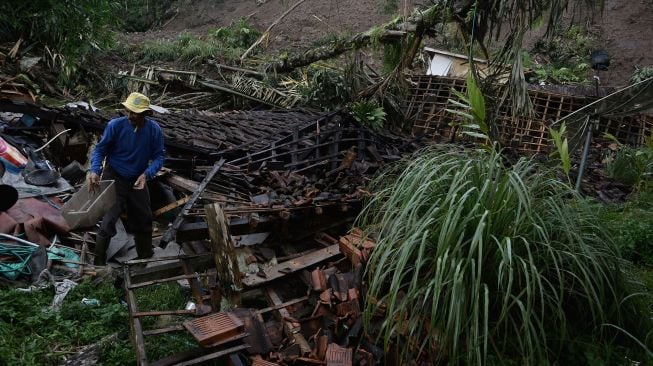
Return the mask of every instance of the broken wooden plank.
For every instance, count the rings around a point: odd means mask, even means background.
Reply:
[[[193,310],[164,310],[160,311],[154,311],[136,312],[130,313],[131,318],[149,317],[153,317],[167,315],[195,315],[197,311]]]
[[[154,280],[131,284],[128,289],[135,289],[157,284],[160,284],[170,282],[174,282],[180,280],[190,280],[192,279],[197,280],[201,277],[206,277],[212,275],[208,273],[203,274],[193,273],[194,274],[176,276],[172,277],[158,279]],[[184,262],[182,262],[182,270],[184,267]]]
[[[185,275],[180,261],[174,261],[176,262],[167,263],[145,268],[132,270],[131,280],[135,282],[141,282],[179,275]],[[191,257],[190,260],[196,272],[201,272],[213,268],[215,264],[211,255],[196,255]],[[134,261],[130,261],[130,263],[134,263]]]
[[[283,323],[284,332],[289,339],[293,339],[299,346],[303,356],[311,352],[311,348],[305,338],[300,332],[301,326],[288,320],[292,318],[288,310],[284,307],[282,307],[283,302],[281,298],[273,288],[266,288],[266,295],[269,301],[274,307],[278,307],[276,315],[279,321]]]
[[[173,174],[172,175],[165,177],[165,182],[173,187],[191,192],[193,192],[198,189],[199,183],[190,179],[177,175]]]
[[[284,262],[278,264],[264,270],[265,276],[266,277],[252,276],[245,277],[242,282],[245,287],[253,287],[262,285],[283,277],[288,274],[296,272],[305,268],[341,255],[341,253],[337,244],[325,248],[319,249],[297,258]]]
[[[231,354],[247,349],[250,346],[246,345],[239,345],[227,349],[208,354],[209,355],[202,356],[195,359],[184,362],[177,364],[180,366],[192,365],[200,363],[217,358]]]
[[[199,347],[185,352],[177,353],[159,360],[155,361],[150,364],[152,366],[185,365],[189,365],[203,362],[209,359],[216,358],[233,353],[234,353],[247,348],[249,346],[243,345],[239,345],[228,349],[211,353],[209,355],[210,350]],[[208,356],[212,356],[211,358],[205,359]]]
[[[182,210],[173,222],[170,228],[169,228],[161,239],[160,246],[165,247],[168,243],[176,238],[177,231],[183,222],[186,214],[200,196],[208,184],[222,167],[225,162],[224,157],[217,162],[213,166],[199,186],[194,192],[190,199],[186,202]]]
[[[190,196],[186,196],[186,197],[171,203],[153,212],[153,217],[158,217],[165,213],[169,212],[186,203],[190,200]]]
[[[144,336],[158,335],[168,333],[181,331],[185,331],[185,328],[181,325],[175,325],[164,328],[147,330],[146,329],[143,333]]]
[[[104,337],[96,343],[83,347],[80,351],[68,358],[63,365],[68,366],[80,366],[95,365],[99,360],[101,351],[109,344],[114,342],[118,340],[118,333],[114,333]]]

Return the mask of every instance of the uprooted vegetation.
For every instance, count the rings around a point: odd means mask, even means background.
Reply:
[[[228,27],[217,28],[209,31],[206,36],[200,37],[184,32],[172,40],[161,40],[151,41],[136,47],[134,58],[138,61],[144,62],[165,61],[180,61],[195,64],[200,64],[208,59],[216,59],[228,61],[233,61],[240,57],[251,44],[260,36],[260,32],[250,26],[244,20],[240,20]]]

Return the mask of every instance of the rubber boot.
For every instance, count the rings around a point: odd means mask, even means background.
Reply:
[[[107,251],[111,238],[98,234],[96,237],[95,252],[94,265],[102,266],[106,265],[107,255]]]
[[[134,236],[135,243],[138,256],[139,259],[145,259],[153,257],[152,238],[152,232],[146,232],[144,233],[135,233]]]

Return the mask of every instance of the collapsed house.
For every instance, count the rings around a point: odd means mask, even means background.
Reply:
[[[350,230],[369,193],[365,188],[375,171],[422,146],[415,139],[372,130],[341,111],[319,114],[305,112],[260,110],[216,113],[203,111],[158,114],[155,118],[164,130],[168,160],[150,187],[158,226],[153,235],[158,246],[153,259],[137,260],[127,222],[111,242],[109,256],[120,273],[130,317],[131,336],[138,365],[194,364],[225,357],[238,366],[247,357],[254,365],[313,364],[342,365],[371,365],[391,356],[375,345],[374,334],[363,334],[363,311],[373,299],[365,299],[364,265],[374,249],[374,242],[358,229]],[[2,245],[21,243],[35,249],[17,261],[8,250],[0,263],[10,265],[11,280],[38,281],[44,272],[64,278],[103,274],[103,269],[92,265],[96,217],[92,207],[68,209],[83,182],[88,153],[110,116],[85,105],[49,109],[24,100],[1,99],[2,136],[34,163],[29,169],[42,172],[30,182],[28,176],[9,172],[2,177],[4,184],[10,176],[20,200],[0,215]],[[531,95],[534,106],[534,116],[514,118],[508,108],[501,111],[499,135],[504,145],[520,154],[550,153],[549,126],[595,101],[598,97],[532,88]],[[413,134],[437,142],[449,142],[459,138],[450,104],[454,90],[465,91],[465,81],[455,77],[415,76],[404,107],[413,124]],[[641,145],[650,135],[653,118],[645,113],[634,116],[619,115],[599,120],[598,129],[632,145]],[[147,309],[138,301],[138,290],[175,281],[188,291],[192,300],[182,309]],[[148,357],[148,349],[159,336],[172,333],[192,335],[197,347],[157,360]],[[373,321],[383,321],[383,304],[374,304]]]
[[[164,114],[156,117],[163,129],[169,158],[165,168],[150,185],[159,226],[153,237],[160,247],[152,259],[136,261],[127,221],[112,240],[108,255],[115,264],[124,264],[121,275],[129,309],[133,343],[139,365],[192,364],[224,356],[236,363],[240,352],[256,357],[254,364],[281,364],[293,361],[332,363],[336,360],[370,364],[381,355],[371,341],[354,353],[362,328],[362,264],[374,246],[360,231],[347,234],[369,193],[365,188],[374,171],[418,147],[409,139],[373,131],[341,112],[316,115],[296,112],[254,111],[250,112]],[[77,174],[66,175],[70,184],[33,187],[31,193],[41,197],[43,188],[63,213],[51,206],[51,222],[60,222],[54,241],[47,225],[40,230],[44,251],[59,248],[73,253],[66,259],[29,263],[34,280],[45,270],[65,275],[97,274],[102,270],[92,264],[95,231],[94,207],[67,209],[84,177],[82,166],[96,134],[101,132],[109,116],[83,108],[45,108],[28,103],[2,100],[0,109],[16,118],[6,118],[3,135],[20,146],[28,145],[31,134],[53,138],[50,155],[44,158],[59,166],[78,168]],[[177,281],[189,289],[193,300],[185,309],[154,310],[141,308],[135,292],[145,287]],[[187,332],[197,339],[198,348],[159,360],[150,360],[146,349],[158,336],[172,332]],[[150,328],[148,318],[174,317],[176,321],[162,328]],[[29,191],[19,190],[21,201],[28,200]],[[23,122],[25,114],[34,119],[30,127]],[[2,214],[11,217],[15,207]],[[31,212],[37,217],[40,207]]]

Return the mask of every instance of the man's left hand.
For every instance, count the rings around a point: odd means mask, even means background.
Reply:
[[[137,179],[134,184],[133,187],[133,189],[138,190],[140,190],[144,188],[146,183],[146,178],[145,174],[141,174]]]

